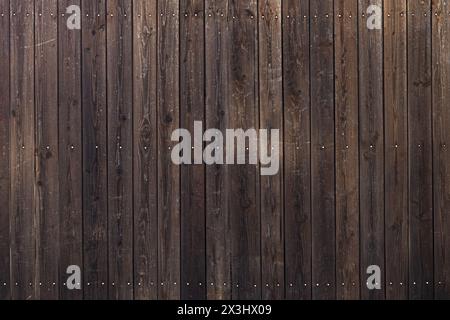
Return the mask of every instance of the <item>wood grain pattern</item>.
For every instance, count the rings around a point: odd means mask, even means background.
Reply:
[[[359,288],[360,281],[358,276],[359,270],[359,190],[358,153],[359,155],[358,138],[359,131],[358,122],[359,112],[358,97],[358,34],[357,25],[358,5],[357,1],[341,0],[343,1],[335,1],[335,71],[335,109],[336,173],[336,266],[337,299],[359,299]]]
[[[0,54],[3,58],[0,61],[0,95],[3,99],[0,99],[0,196],[0,283],[6,283],[6,285],[0,287],[0,300],[7,300],[11,298],[10,279],[10,205],[11,172],[10,159],[10,116],[11,112],[10,107],[10,18],[8,13],[10,4],[9,0],[0,0],[0,11],[2,16],[0,18],[0,30],[4,30],[0,34]]]
[[[67,28],[67,19],[62,16],[70,5],[80,5],[81,1],[64,0],[58,2],[58,74],[59,140],[59,209],[60,217],[59,222],[60,244],[59,248],[60,264],[59,274],[66,276],[67,267],[73,265],[83,266],[83,186],[81,173],[83,169],[82,154],[83,143],[82,138],[82,111],[81,80],[81,32],[73,32]],[[74,299],[78,300],[83,298],[83,290],[68,290],[63,287],[60,291],[60,299],[70,300]],[[58,284],[61,288],[61,278]]]
[[[433,20],[432,25],[433,34],[432,43],[432,50],[433,54],[432,59],[432,66],[433,72],[432,76],[433,114],[433,137],[434,191],[434,250],[435,284],[435,299],[450,299],[450,256],[449,252],[450,244],[450,239],[448,235],[450,231],[450,220],[448,216],[450,205],[449,189],[450,177],[450,161],[448,148],[450,135],[450,112],[447,101],[449,101],[450,95],[448,89],[450,82],[450,21],[446,19],[450,7],[447,1],[435,0],[432,3]]]
[[[84,275],[83,279],[84,297],[88,299],[107,299],[109,283],[108,274],[108,230],[107,167],[107,111],[106,72],[106,4],[105,0],[93,2],[89,0],[82,0],[83,15],[89,15],[83,17],[82,40],[82,74],[83,138],[83,263]]]
[[[284,99],[284,199],[285,245],[285,257],[286,299],[311,299],[311,283],[312,279],[311,252],[311,138],[310,71],[310,29],[309,0],[287,1],[282,3],[283,15],[283,77]]]
[[[232,299],[261,299],[261,258],[259,188],[259,169],[254,165],[241,165],[239,166],[230,166],[229,175],[230,183],[229,192],[234,197],[229,200],[230,219],[231,223],[232,271]],[[258,12],[257,1],[253,0],[245,2],[237,1],[229,1],[230,37],[230,74],[229,91],[230,97],[228,111],[230,128],[246,130],[252,128],[258,129],[258,46],[257,38],[258,20]]]
[[[384,59],[385,69],[392,72],[384,72],[385,104],[385,204],[385,238],[386,258],[386,299],[408,299],[408,287],[404,284],[408,282],[408,193],[408,139],[407,130],[408,126],[407,83],[407,1],[384,1],[384,8],[385,21],[384,26]]]
[[[57,0],[36,0],[35,5],[35,55],[34,59],[35,69],[35,124],[36,162],[35,167],[36,173],[36,213],[37,243],[36,248],[38,256],[37,265],[39,285],[39,299],[59,299],[59,286],[53,284],[59,273],[59,241],[53,241],[59,238],[59,176],[58,172],[59,158],[58,119],[58,66],[55,62],[58,58],[58,52],[57,19],[56,15],[50,16],[51,13],[57,12]]]
[[[133,54],[134,71],[133,84],[134,94],[133,107],[134,129],[134,246],[135,299],[157,299],[157,288],[153,285],[157,282],[158,262],[157,264],[158,253],[156,244],[158,240],[157,181],[157,120],[156,116],[157,104],[156,88],[157,84],[157,52],[156,48],[157,38],[157,3],[143,0],[133,2],[134,21],[133,32],[134,37]]]
[[[312,232],[312,285],[312,299],[334,299],[336,295],[335,270],[336,253],[335,248],[335,175],[334,161],[335,157],[334,96],[334,70],[333,66],[334,46],[333,32],[334,28],[334,12],[333,1],[325,0],[310,2],[311,28],[312,35],[311,40],[311,152]]]
[[[194,135],[194,122],[200,122],[205,123],[205,95],[204,82],[205,50],[204,0],[185,0],[180,2],[180,34],[185,36],[180,37],[180,127],[187,129]],[[180,197],[181,226],[181,284],[190,283],[194,284],[205,283],[206,279],[205,244],[205,166],[194,161],[194,165],[181,167]],[[181,299],[200,300],[206,298],[206,286],[186,286],[182,285]],[[200,147],[195,145],[192,154],[192,159],[203,154],[203,142]],[[206,127],[202,130],[211,129]],[[196,256],[195,260],[190,258]]]
[[[375,5],[383,11],[382,1],[375,1],[359,0],[359,106],[360,114],[359,119],[360,133],[359,137],[360,195],[360,261],[361,279],[368,279],[367,268],[373,265],[379,266],[381,270],[385,270],[384,233],[384,188],[385,184],[384,177],[384,156],[383,81],[383,31],[378,29],[369,29],[367,25],[367,19],[377,13],[370,5]],[[385,299],[385,278],[383,273],[381,281],[381,290],[368,290],[364,280],[361,284],[361,298],[366,299]]]
[[[433,163],[432,158],[432,92],[431,85],[432,81],[431,62],[431,1],[412,0],[408,2],[409,19],[408,28],[408,125],[409,159],[409,255],[410,280],[409,293],[411,299],[432,299],[434,295],[433,270],[433,224],[432,167]]]
[[[35,119],[34,60],[35,44],[33,16],[34,12],[34,1],[29,0],[18,2],[13,0],[10,4],[11,18],[10,31],[12,35],[10,45],[10,73],[11,133],[11,183],[11,209],[10,213],[11,255],[11,295],[13,299],[34,299],[38,298],[39,291],[37,287],[39,275],[37,259],[38,220],[36,214],[36,201],[35,188],[36,184],[35,157]]]
[[[172,143],[170,143],[172,132],[180,126],[180,98],[179,71],[180,63],[179,58],[180,54],[179,45],[179,2],[174,0],[163,0],[158,2],[158,75],[159,79],[157,88],[158,94],[158,201],[158,299],[180,299],[180,293],[180,213],[180,168],[172,163],[171,156]]]
[[[133,148],[132,137],[133,127],[132,70],[131,66],[133,61],[132,48],[132,11],[131,0],[107,0],[107,10],[106,41],[107,59],[107,124],[108,190],[108,259],[109,299],[133,299],[133,199],[132,195],[133,187]]]
[[[283,141],[283,120],[282,103],[283,99],[282,74],[281,4],[280,0],[268,0],[259,2],[258,12],[260,17],[259,22],[259,95],[260,99],[259,106],[259,127],[269,130],[276,129],[280,130],[280,141]],[[264,176],[260,177],[261,242],[261,252],[262,294],[264,300],[283,299],[285,295],[284,282],[284,236],[283,197],[283,167],[280,166],[278,174],[273,176]],[[272,143],[272,133],[268,132],[268,142],[265,147],[272,155],[277,152]],[[279,158],[283,158],[283,148],[278,153]]]
[[[213,283],[213,286],[208,286],[207,299],[231,299],[231,257],[230,220],[229,201],[231,201],[231,195],[229,191],[229,172],[228,166],[215,165],[206,167],[206,261],[207,283]],[[228,111],[230,98],[229,91],[230,60],[229,43],[230,39],[229,30],[232,17],[230,15],[228,1],[214,0],[206,0],[205,5],[205,92],[206,98],[205,115],[206,127],[215,128],[224,132],[229,126],[229,115]]]
[[[156,0],[0,0],[0,254],[0,299],[134,300],[273,299],[315,300],[332,299],[449,299],[450,293],[449,155],[449,86],[450,4],[444,0]],[[171,136],[179,127],[201,136],[205,130],[218,129],[224,134],[223,159],[233,151],[237,163],[236,141],[227,141],[226,129],[280,130],[279,174],[263,176],[264,163],[249,163],[251,152],[272,151],[272,144],[246,138],[246,164],[207,164],[199,158],[218,134],[191,146],[192,164],[175,165],[171,156],[177,142]],[[67,288],[68,265],[81,266],[81,290]],[[381,267],[380,290],[369,290],[367,268],[374,265]],[[202,124],[201,132],[195,133],[195,120]],[[76,20],[81,21],[81,28],[69,27]]]

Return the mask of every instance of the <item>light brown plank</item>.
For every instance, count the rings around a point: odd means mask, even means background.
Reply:
[[[157,6],[156,1],[137,0],[133,2],[134,21],[133,32],[134,42],[133,47],[134,57],[133,61],[134,67],[133,87],[134,149],[134,267],[135,299],[157,299],[157,290],[156,286],[158,265],[157,256],[158,231],[157,224],[158,219],[157,204],[157,122],[156,114],[157,106],[156,88],[157,84],[157,62],[156,51],[157,31],[156,27],[157,21]]]

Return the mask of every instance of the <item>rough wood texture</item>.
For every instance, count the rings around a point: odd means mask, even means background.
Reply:
[[[57,19],[56,15],[50,16],[51,12],[57,12],[57,0],[36,0],[35,5],[35,87],[35,124],[36,162],[35,167],[36,173],[36,210],[37,244],[36,248],[39,259],[37,261],[39,288],[39,298],[46,300],[59,298],[59,286],[53,284],[59,273],[59,241],[55,241],[59,236],[59,176],[58,172],[59,160],[58,125],[58,66],[55,62],[58,58],[58,52]]]
[[[432,1],[433,23],[432,25],[433,35],[432,41],[433,45],[433,62],[432,66],[433,72],[432,84],[433,92],[433,153],[434,175],[434,257],[435,277],[434,282],[436,299],[450,299],[450,238],[449,234],[450,230],[450,218],[448,214],[450,207],[450,156],[449,152],[450,134],[450,110],[447,103],[450,99],[449,85],[450,87],[450,21],[446,18],[450,9],[450,5],[447,1],[437,0]]]
[[[282,73],[281,4],[280,0],[259,1],[259,66],[260,128],[275,129],[280,130],[280,141],[283,141],[283,118],[282,103],[283,99],[282,80]],[[283,167],[280,166],[278,174],[273,176],[264,176],[260,178],[261,201],[260,205],[261,215],[261,267],[263,290],[262,295],[263,299],[284,299],[284,229],[283,206]],[[265,148],[272,154],[276,152],[271,143],[272,134],[268,132],[268,140]],[[283,158],[283,150],[280,144],[279,158]]]
[[[432,168],[433,164],[432,157],[432,91],[431,86],[432,82],[431,59],[431,0],[413,0],[408,2],[409,17],[408,24],[408,130],[409,152],[409,265],[410,278],[409,293],[411,299],[432,299],[434,295],[433,258],[433,195]]]
[[[60,274],[66,276],[67,267],[71,265],[83,266],[83,236],[82,227],[83,201],[82,166],[82,112],[81,81],[81,33],[72,31],[67,28],[67,19],[60,14],[66,13],[66,8],[71,5],[80,5],[80,1],[65,0],[58,2],[58,57],[59,79],[58,83],[59,101],[59,190],[59,206],[60,218],[59,222],[60,242],[59,252],[60,258]],[[83,290],[65,290],[63,287],[60,291],[60,298],[70,300],[83,298]]]
[[[204,0],[182,0],[180,4],[180,34],[184,35],[180,39],[180,127],[187,129],[194,134],[194,122],[200,122],[205,123],[205,92],[204,83],[205,49]],[[181,171],[181,195],[181,283],[190,283],[194,284],[205,283],[206,279],[205,268],[205,186],[205,165],[196,163],[192,166],[182,166]],[[192,285],[194,286],[182,286],[181,299],[198,300],[206,299],[206,286]],[[200,146],[193,146],[192,157],[204,154]],[[203,130],[210,129],[204,126]],[[195,260],[190,258],[196,256]]]
[[[84,275],[83,279],[84,297],[88,299],[107,299],[109,282],[108,275],[108,238],[107,163],[107,126],[106,65],[106,4],[105,0],[93,2],[89,0],[82,0],[83,13],[89,15],[83,17],[82,40],[82,77],[83,139],[83,263]]]
[[[106,27],[107,33],[107,112],[108,180],[108,259],[109,299],[133,299],[133,293],[133,160],[132,125],[133,121],[132,114],[133,93],[132,86],[132,63],[133,59],[132,50],[132,9],[131,0],[107,0],[107,23]]]
[[[319,0],[310,3],[311,25],[311,128],[311,158],[312,226],[312,285],[312,295],[313,299],[334,299],[336,295],[335,268],[336,259],[335,230],[335,143],[334,120],[335,116],[334,99],[334,72],[333,63],[334,41],[333,33],[334,27],[333,23],[334,15],[333,1],[327,0]]]
[[[5,283],[8,285],[0,287],[0,300],[7,300],[11,298],[11,293],[9,281],[10,279],[10,215],[10,189],[11,185],[10,148],[10,69],[10,20],[9,15],[3,15],[0,19],[0,30],[4,30],[0,34],[0,54],[3,58],[0,61],[0,95],[2,98],[0,100],[0,176],[0,283]],[[9,0],[0,0],[0,13],[9,12]]]
[[[381,290],[368,290],[365,279],[369,276],[366,272],[369,266],[375,265],[384,270],[385,266],[384,237],[384,164],[383,97],[383,31],[378,29],[369,29],[367,25],[367,17],[378,14],[375,9],[368,10],[370,5],[376,5],[382,10],[382,1],[359,0],[359,115],[359,137],[360,195],[360,246],[361,294],[362,299],[385,299],[385,281],[383,272],[381,282]]]
[[[157,102],[156,88],[157,82],[157,59],[156,55],[157,29],[157,6],[155,1],[138,0],[134,2],[134,26],[133,31],[134,40],[133,51],[134,75],[133,79],[134,87],[133,115],[134,121],[134,230],[134,247],[135,299],[157,299],[157,290],[154,285],[157,281],[157,275],[158,265],[156,244],[158,240],[157,225],[158,221],[157,202],[157,120],[156,116]]]
[[[450,105],[450,4],[444,0],[299,0],[0,0],[0,263],[0,299],[433,299],[450,299],[449,137]],[[260,140],[246,141],[246,164],[206,164],[198,160],[211,141],[203,141],[186,150],[195,164],[174,165],[171,154],[178,142],[171,139],[175,129],[188,129],[194,137],[194,121],[201,121],[203,130],[218,129],[224,134],[224,149],[215,149],[227,157],[226,129],[280,129],[280,169],[275,176],[261,176],[265,165],[248,163],[250,150],[255,148],[261,161]],[[73,264],[81,267],[81,290],[68,290],[66,269]],[[369,290],[367,268],[376,264],[381,269],[380,290]],[[75,20],[81,20],[81,28],[68,28]]]
[[[408,111],[407,100],[407,12],[406,1],[391,0],[384,2],[385,25],[384,30],[384,59],[385,69],[390,71],[384,73],[385,89],[385,162],[385,235],[386,261],[386,299],[408,299],[408,288],[406,284],[408,280],[408,163],[407,153],[408,151],[407,120]]]
[[[336,171],[336,264],[337,299],[358,299],[360,295],[359,290],[359,251],[360,247],[359,240],[359,185],[358,156],[359,152],[358,141],[359,128],[358,123],[359,112],[358,107],[358,34],[357,25],[358,5],[356,0],[341,0],[335,2],[335,100],[335,105]]]
[[[311,251],[311,139],[310,70],[310,33],[309,0],[287,1],[282,3],[283,11],[283,76],[284,98],[284,209],[285,235],[285,257],[286,299],[311,299],[312,289],[310,285],[312,280]]]
[[[34,60],[35,44],[33,16],[34,12],[34,1],[30,0],[23,1],[12,1],[10,5],[11,17],[10,34],[14,35],[10,39],[10,76],[11,144],[10,158],[11,164],[11,198],[10,223],[11,259],[10,263],[11,295],[13,299],[37,299],[39,294],[38,284],[39,274],[38,252],[36,250],[38,246],[39,233],[36,206],[35,133],[36,135],[35,119]]]
[[[241,165],[229,167],[230,188],[229,211],[231,215],[231,235],[232,259],[231,263],[232,299],[261,299],[261,258],[259,188],[259,169],[254,165]],[[257,39],[258,19],[257,0],[245,1],[234,0],[229,2],[230,36],[229,50],[230,54],[229,93],[230,97],[227,113],[229,114],[229,128],[242,129],[258,128],[258,43]]]
[[[207,283],[214,283],[214,286],[208,286],[207,299],[231,299],[231,251],[229,202],[231,198],[229,191],[229,172],[227,166],[214,165],[206,167],[206,261]],[[229,81],[230,68],[229,35],[230,19],[228,1],[214,0],[207,0],[205,4],[205,57],[206,61],[205,68],[205,93],[206,97],[205,118],[207,127],[219,129],[222,131],[229,127],[228,122],[229,117],[227,112],[230,100],[229,91]]]
[[[158,124],[158,278],[158,299],[180,299],[180,244],[180,168],[174,164],[171,159],[172,146],[171,139],[172,132],[180,127],[179,66],[179,2],[175,0],[163,0],[158,2],[158,70]]]

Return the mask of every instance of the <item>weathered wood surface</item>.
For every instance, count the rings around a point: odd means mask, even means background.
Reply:
[[[443,0],[179,0],[22,0],[0,0],[0,299],[450,299],[449,137],[450,27],[449,4]],[[263,165],[174,164],[171,155],[177,142],[171,140],[174,129],[188,129],[194,136],[194,121],[202,122],[203,130],[217,128],[225,135],[226,129],[280,129],[279,174],[262,177]],[[66,269],[75,264],[82,269],[81,290],[68,290]],[[381,269],[380,290],[367,289],[367,267],[377,265]],[[198,161],[209,139],[187,151]],[[68,19],[81,21],[80,29],[68,29]],[[245,147],[260,147],[258,140]]]

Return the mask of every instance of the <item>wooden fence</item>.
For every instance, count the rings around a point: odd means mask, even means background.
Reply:
[[[450,3],[443,0],[23,0],[0,0],[0,299],[448,299],[450,293]],[[259,165],[175,165],[171,159],[173,130],[181,128],[193,129],[194,121],[203,121],[203,128],[262,128],[282,130],[281,168],[278,175],[261,177]],[[71,265],[79,265],[82,272],[81,290],[68,290],[66,268]],[[381,268],[381,290],[367,289],[367,268],[375,264]],[[68,20],[75,21],[81,19],[81,29],[68,28]],[[73,5],[81,7],[80,15],[66,9]],[[382,18],[381,30],[375,25]]]

